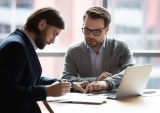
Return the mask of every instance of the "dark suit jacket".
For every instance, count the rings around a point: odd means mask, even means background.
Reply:
[[[37,101],[45,100],[46,98],[46,91],[44,85],[50,84],[57,80],[56,79],[52,79],[46,78],[41,76],[42,71],[40,63],[36,53],[28,37],[20,30],[18,29],[14,32],[8,37],[0,44],[0,99],[1,97],[0,102],[1,113],[4,109],[4,113],[11,113],[9,112],[16,113],[41,113],[41,112],[38,105],[37,106]]]
[[[124,41],[108,38],[107,38],[105,42],[105,50],[103,55],[102,64],[102,70],[105,71],[112,73],[115,76],[106,78],[106,80],[108,80],[111,86],[111,88],[114,88],[119,86],[121,79],[123,75],[121,73],[126,67],[134,65],[135,63],[132,52],[127,43]],[[68,81],[95,81],[97,77],[98,76],[93,76],[93,72],[90,54],[85,41],[82,42],[74,45],[70,46],[65,56],[65,62],[63,71],[63,75],[65,75],[61,78],[68,79]]]

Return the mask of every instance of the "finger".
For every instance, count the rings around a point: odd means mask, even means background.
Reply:
[[[66,88],[71,88],[71,83],[69,82],[65,82],[64,85]]]
[[[73,82],[72,87],[78,91],[82,92],[83,94],[84,92],[84,88],[80,85],[74,83]]]
[[[86,84],[86,85],[90,83],[87,81],[85,81],[84,84]]]
[[[97,80],[97,81],[101,81],[110,76],[107,74],[105,75],[101,75]]]
[[[102,75],[101,80],[103,80],[107,77],[109,76],[106,75],[104,76],[103,77]]]
[[[83,82],[79,85],[83,88],[86,88],[89,83],[90,82],[84,81],[86,82]]]
[[[62,79],[61,82],[67,82],[67,80],[66,79]]]
[[[71,92],[69,91],[71,90],[65,90],[65,92],[64,90],[62,94],[64,95]]]
[[[70,82],[66,82],[69,87],[71,87],[72,84]]]
[[[81,87],[78,87],[78,90],[83,93],[84,93],[85,90]]]
[[[107,72],[108,77],[109,76],[112,76],[112,73]]]
[[[89,93],[93,91],[93,86],[92,85],[88,85],[86,88],[86,89],[85,93]]]
[[[98,77],[97,81],[100,81],[105,79],[107,77],[101,76],[99,77]]]
[[[96,85],[94,85],[93,88],[94,90],[98,90],[98,86]]]
[[[67,82],[61,82],[61,86],[63,90],[70,90],[71,88],[71,83]]]
[[[63,91],[67,92],[70,92],[70,88],[67,88]]]
[[[94,85],[94,90],[101,90],[101,87],[98,85]]]
[[[89,92],[87,93],[92,93],[94,90],[93,86],[92,85],[89,89]]]
[[[88,85],[84,91],[84,93],[88,93],[89,89]]]

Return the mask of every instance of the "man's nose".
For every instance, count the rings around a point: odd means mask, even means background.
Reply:
[[[54,38],[49,41],[53,44],[55,42],[55,38]]]
[[[90,32],[88,35],[89,38],[94,38],[94,36],[93,32]]]

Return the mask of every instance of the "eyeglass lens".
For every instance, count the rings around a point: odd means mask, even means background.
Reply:
[[[94,36],[100,36],[102,31],[102,29],[92,30],[91,30],[87,28],[82,28],[82,31],[83,33],[88,35],[92,32]]]

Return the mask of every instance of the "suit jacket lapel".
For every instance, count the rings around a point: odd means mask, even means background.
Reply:
[[[93,73],[91,61],[90,53],[88,51],[86,43],[84,41],[82,48],[82,54],[80,54],[82,58],[82,62],[89,76],[90,74],[92,77]]]
[[[112,41],[107,39],[106,38],[105,49],[103,57],[103,58],[102,62],[103,60],[102,66],[102,70],[104,70],[108,72],[110,72],[110,68],[111,64],[110,65],[112,58],[112,50],[113,52],[112,48],[113,50],[112,45]]]
[[[26,35],[24,34],[26,33],[24,33],[18,29],[14,32],[22,37],[20,38],[23,38],[24,42],[25,42],[29,52],[30,52],[32,57],[33,57],[37,65],[38,69],[41,75],[42,70],[38,57],[30,41]]]

